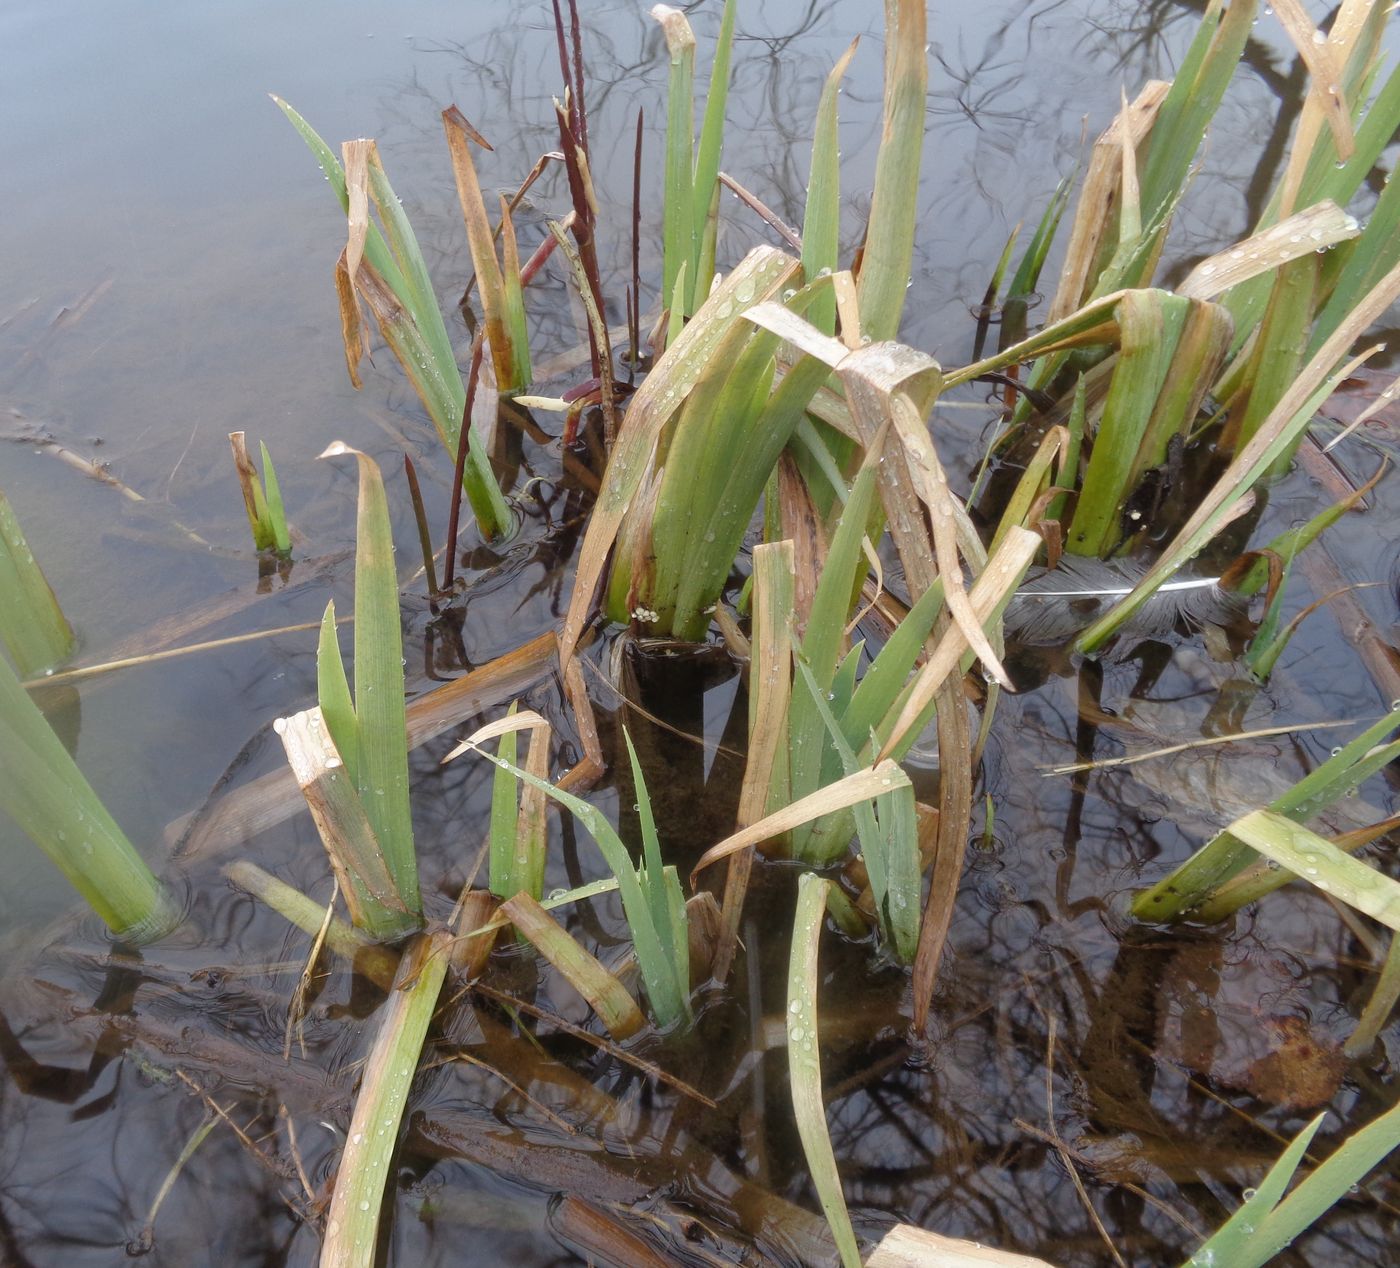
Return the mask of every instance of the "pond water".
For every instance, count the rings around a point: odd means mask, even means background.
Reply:
[[[559,75],[547,4],[11,3],[0,14],[0,165],[12,187],[0,250],[0,482],[80,636],[79,662],[317,621],[329,595],[350,610],[355,484],[347,466],[313,459],[334,438],[367,450],[384,466],[405,577],[413,534],[400,455],[416,460],[436,536],[444,531],[451,474],[425,415],[384,350],[358,393],[347,383],[331,282],[344,222],[310,157],[265,94],[278,92],[329,139],[374,135],[450,311],[470,269],[437,114],[454,100],[495,146],[482,179],[508,190],[556,140],[550,103]],[[1074,1168],[1126,1264],[1179,1263],[1318,1107],[1332,1108],[1318,1154],[1392,1103],[1400,1033],[1392,1024],[1368,1059],[1335,1069],[1329,1055],[1366,1001],[1384,941],[1294,888],[1221,929],[1151,936],[1129,929],[1124,898],[1360,729],[1304,731],[1071,778],[1050,767],[1235,730],[1377,717],[1391,697],[1326,611],[1307,619],[1266,689],[1191,641],[1089,666],[1027,650],[1011,666],[1025,690],[1002,700],[978,789],[995,814],[978,816],[927,1047],[909,1047],[907,975],[830,935],[823,943],[823,1068],[833,1141],[857,1231],[873,1240],[898,1219],[1072,1265],[1113,1263],[1069,1173]],[[292,1156],[317,1192],[333,1175],[378,992],[338,968],[320,985],[291,1061],[282,1060],[286,1010],[308,943],[224,880],[220,865],[243,854],[324,902],[330,882],[315,833],[305,817],[174,866],[191,918],[139,960],[115,962],[48,862],[1,822],[0,951],[0,1259],[18,1265],[111,1265],[138,1236],[162,1180],[207,1110],[182,1070],[249,1134],[218,1125],[177,1178],[144,1253],[153,1265],[314,1264],[319,1242]],[[658,1263],[831,1263],[791,1117],[781,1028],[793,871],[761,867],[733,991],[706,1002],[696,1035],[645,1052],[720,1102],[717,1112],[557,1034],[543,1056],[493,1010],[452,1022],[447,1039],[530,1093],[475,1065],[447,1063],[419,1079],[400,1156],[383,1263],[600,1263],[581,1202],[621,1212]],[[964,6],[935,0],[922,225],[903,337],[951,366],[969,360],[975,309],[1010,230],[1040,209],[1129,91],[1170,73],[1196,26],[1200,5],[1060,0]],[[270,721],[315,699],[315,631],[305,629],[45,689],[41,699],[115,817],[161,869],[182,821],[210,797],[282,763]],[[845,259],[859,239],[878,139],[881,15],[877,4],[744,0],[724,167],[789,222],[800,223],[811,119],[825,73],[855,35],[862,40],[842,102]],[[541,476],[518,537],[497,552],[466,533],[463,659],[423,649],[429,615],[419,581],[404,591],[410,691],[501,655],[556,626],[568,601],[583,492],[562,477],[556,418],[507,454],[515,488]],[[594,693],[610,757],[625,719],[637,740],[681,871],[733,826],[745,705],[737,667],[714,651],[634,669],[643,703],[700,745],[623,712],[605,685]],[[646,109],[642,307],[656,303],[666,56],[643,5],[581,2],[609,321],[622,321],[635,112]],[[1240,235],[1268,195],[1301,80],[1278,31],[1261,21],[1176,229],[1167,278]],[[491,790],[483,763],[437,768],[446,739],[414,759],[421,869],[433,914],[444,915],[479,846]],[[290,575],[259,578],[225,437],[234,428],[270,444],[298,541]],[[1374,1265],[1394,1257],[1400,1191],[1381,1173],[1279,1262]],[[1342,583],[1392,582],[1397,493],[1391,478],[1326,541]],[[587,375],[582,313],[553,267],[531,292],[532,344],[560,389]],[[969,486],[991,410],[943,410],[937,436],[960,492]],[[1331,494],[1300,473],[1271,491],[1257,540],[1310,515]],[[604,874],[593,845],[557,823],[547,888]],[[546,177],[518,219],[526,251],[568,205],[562,179]],[[718,255],[732,263],[768,230],[728,199]],[[599,899],[569,919],[605,948],[622,941],[617,904]],[[1354,595],[1381,638],[1393,640],[1397,596],[1389,583]],[[1342,827],[1384,816],[1395,791],[1379,778],[1342,811]],[[56,446],[106,465],[141,504],[57,461]],[[554,682],[525,697],[573,736]],[[610,772],[592,796],[611,815],[634,797]],[[1376,450],[1355,444],[1339,458],[1352,477],[1372,474]],[[576,1023],[588,1019],[563,985],[537,997]],[[535,991],[530,962],[505,954],[501,980]],[[720,6],[691,10],[705,60]]]

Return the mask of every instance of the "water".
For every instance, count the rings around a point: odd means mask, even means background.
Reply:
[[[348,611],[355,480],[346,465],[312,459],[336,437],[384,464],[404,567],[413,541],[398,455],[412,453],[440,536],[450,477],[437,441],[386,352],[357,394],[346,381],[331,287],[340,217],[310,158],[265,93],[285,96],[329,139],[373,134],[449,304],[466,275],[465,243],[437,116],[453,100],[496,145],[484,179],[505,189],[548,147],[557,64],[545,5],[45,5],[14,0],[0,16],[0,161],[14,192],[0,226],[0,436],[0,479],[93,661],[152,646],[152,627],[230,606],[199,638],[315,621],[330,594]],[[982,779],[997,815],[970,851],[927,1049],[907,1046],[907,978],[829,934],[823,939],[823,1070],[833,1139],[857,1230],[872,1239],[897,1218],[1071,1265],[1110,1262],[1066,1172],[1073,1164],[1124,1259],[1140,1266],[1182,1261],[1319,1104],[1333,1108],[1319,1152],[1392,1102],[1393,1026],[1371,1059],[1336,1071],[1322,1042],[1344,1039],[1368,992],[1375,948],[1313,896],[1286,890],[1229,929],[1166,937],[1127,933],[1125,894],[1189,851],[1275,770],[1294,779],[1338,742],[1327,730],[1072,779],[1042,773],[1057,764],[1244,726],[1375,716],[1384,702],[1326,612],[1308,619],[1268,689],[1253,691],[1195,646],[1086,669],[1027,653],[1013,668],[1028,690],[1003,702]],[[313,1264],[313,1215],[333,1174],[378,991],[339,970],[319,987],[291,1065],[281,1062],[286,1010],[307,942],[233,889],[210,858],[190,865],[188,929],[135,964],[108,965],[91,922],[62,924],[72,900],[49,865],[4,825],[3,949],[0,1230],[6,1263],[108,1265],[138,1236],[160,1182],[209,1107],[173,1072],[184,1070],[261,1145],[259,1157],[221,1123],[193,1156],[158,1215],[147,1263]],[[584,1263],[589,1204],[685,1262],[821,1262],[822,1230],[790,1117],[782,1040],[791,871],[761,869],[733,996],[706,1001],[698,1035],[646,1053],[721,1100],[712,1112],[558,1036],[546,1061],[490,1010],[456,1020],[450,1038],[515,1081],[575,1135],[479,1066],[446,1065],[420,1079],[396,1169],[387,1263]],[[1189,6],[934,5],[929,155],[906,339],[954,365],[969,356],[973,309],[1012,225],[1029,221],[1116,108],[1118,88],[1170,73],[1195,25]],[[49,702],[91,780],[147,856],[163,864],[167,825],[198,808],[227,772],[236,783],[281,763],[270,721],[312,700],[315,634],[303,632],[85,681]],[[878,135],[879,6],[781,2],[743,6],[729,117],[742,123],[724,166],[789,222],[800,223],[810,120],[825,71],[857,33],[863,41],[842,99],[843,259],[859,239]],[[713,653],[637,666],[638,691],[677,728],[709,737],[705,748],[628,717],[653,782],[659,822],[682,870],[733,825],[745,702],[734,665]],[[479,665],[554,626],[567,603],[581,494],[558,486],[559,444],[527,439],[510,466],[550,481],[510,547],[472,549],[462,652]],[[646,107],[648,158],[659,164],[666,58],[640,5],[585,4],[594,157],[603,204],[605,292],[621,307],[635,111]],[[1169,276],[1241,232],[1272,182],[1270,138],[1291,62],[1263,21],[1174,236]],[[484,762],[436,769],[445,741],[414,764],[427,904],[443,915],[479,844],[490,781]],[[271,445],[299,543],[291,583],[259,584],[224,434],[237,427]],[[1381,1178],[1291,1251],[1294,1264],[1384,1263],[1395,1238],[1393,1181]],[[1340,524],[1329,545],[1346,580],[1386,580],[1396,493],[1385,483],[1360,528]],[[309,825],[296,821],[236,848],[322,900],[326,867]],[[581,320],[555,270],[536,287],[531,327],[539,358],[577,346]],[[947,410],[936,433],[962,489],[979,452],[984,413]],[[574,885],[603,871],[596,848],[562,825],[545,889]],[[137,509],[36,446],[42,435],[102,463],[149,502]],[[423,652],[426,606],[409,604],[408,679],[417,692],[448,662]],[[1298,477],[1270,496],[1269,524],[1281,529],[1318,506],[1318,490]],[[610,957],[621,942],[616,901],[604,898],[571,918]],[[568,200],[552,176],[519,218],[525,251]],[[733,261],[765,232],[729,199],[720,256]],[[659,276],[655,187],[643,215],[642,277]],[[1388,587],[1356,596],[1386,638],[1397,613]],[[634,792],[608,778],[594,800],[628,824]],[[581,1024],[587,1012],[556,982],[540,1000]],[[615,698],[597,687],[606,745],[620,752]],[[555,687],[547,683],[525,699],[568,727]],[[518,955],[501,972],[526,995],[536,971]],[[1277,1051],[1312,1082],[1279,1087]],[[706,5],[691,15],[706,49],[718,16]],[[1378,780],[1366,800],[1383,812],[1391,794]],[[312,1193],[302,1190],[282,1104]]]

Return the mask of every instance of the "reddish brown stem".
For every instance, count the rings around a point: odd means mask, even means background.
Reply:
[[[629,381],[634,373],[640,354],[640,280],[639,257],[641,178],[643,142],[644,109],[639,107],[637,119],[634,153],[634,184],[632,206],[631,245],[631,310],[628,317],[630,348],[629,363]]]
[[[484,339],[479,333],[473,343],[470,367],[466,383],[466,394],[457,447],[444,565],[443,592],[450,592],[455,578],[456,547],[460,518],[465,462],[470,440],[471,415],[479,373],[481,368]]]
[[[404,465],[409,491],[418,531],[430,601],[435,598],[438,592],[430,531],[416,470],[411,458],[405,453]]]

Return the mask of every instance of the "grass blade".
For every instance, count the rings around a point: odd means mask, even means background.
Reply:
[[[519,250],[509,204],[504,195],[500,195],[500,220],[502,243],[502,263],[504,319],[513,361],[511,382],[522,388],[531,383],[532,373]],[[498,384],[502,390],[510,390],[506,385]]]
[[[898,713],[881,750],[881,757],[906,751],[927,722],[927,713],[944,681],[960,664],[969,647],[961,624],[951,624],[901,700]],[[1038,535],[1023,529],[1013,529],[974,584],[968,596],[975,618],[987,627],[999,619],[999,613],[1014,592],[1042,543]]]
[[[692,287],[677,290],[682,267],[694,268],[691,258],[694,235],[695,196],[693,158],[695,36],[683,12],[662,3],[652,8],[651,16],[661,25],[670,60],[668,91],[666,148],[664,164],[663,295],[672,299],[672,322],[685,319]]]
[[[444,981],[450,957],[450,935],[444,932],[420,935],[405,952],[363,1072],[330,1206],[320,1260],[321,1268],[373,1268],[376,1258],[380,1213],[403,1114],[429,1026]]]
[[[356,288],[374,312],[382,333],[427,410],[449,455],[455,455],[466,395],[442,318],[424,274],[410,282],[379,226],[372,222],[360,200],[368,194],[371,178],[368,148],[352,149],[357,165],[354,214],[346,171],[328,145],[293,108],[276,96],[272,97],[315,156],[350,223],[350,240],[337,268],[336,281],[349,374],[355,387],[361,387],[357,367],[365,342],[360,327]],[[504,537],[515,524],[474,430],[471,433],[465,486],[482,534],[489,539]],[[385,178],[382,190],[387,221],[398,236],[398,250],[403,259],[423,261],[407,221]],[[361,249],[364,259],[351,276],[350,266]]]
[[[546,797],[535,784],[527,783],[521,787],[513,864],[513,873],[517,890],[538,900],[542,897],[546,860],[547,840]],[[546,723],[533,731],[524,769],[543,781],[548,776],[548,758],[552,728]]]
[[[653,1014],[662,1029],[690,1020],[689,979],[682,981],[675,959],[667,950],[668,930],[656,924],[647,884],[664,884],[664,877],[648,878],[644,870],[640,874],[616,831],[598,809],[578,797],[555,786],[541,776],[514,766],[508,766],[512,774],[567,808],[594,839],[615,876]],[[540,716],[527,711],[510,720],[486,725],[462,742],[442,760],[448,762],[469,748],[501,767],[502,759],[480,749],[479,745],[510,727],[520,728],[535,725]]]
[[[651,371],[632,398],[580,550],[573,593],[560,638],[560,664],[570,661],[587,620],[609,555],[627,511],[647,475],[652,456],[663,431],[698,380],[716,346],[748,307],[785,285],[799,264],[780,251],[758,246],[732,270]]]
[[[1134,896],[1131,910],[1136,919],[1154,922],[1170,922],[1197,913],[1204,919],[1219,920],[1257,893],[1233,897],[1229,903],[1212,902],[1213,895],[1252,861],[1254,853],[1228,831],[1221,832],[1160,882]],[[1267,809],[1301,824],[1355,788],[1400,753],[1400,741],[1384,742],[1400,723],[1400,712],[1393,711],[1339,750],[1286,793],[1270,802]]]
[[[788,976],[787,1041],[791,1093],[795,1120],[812,1180],[839,1251],[843,1268],[860,1268],[861,1256],[841,1189],[840,1178],[827,1127],[821,1083],[817,1002],[819,944],[830,882],[811,873],[804,873],[799,880]]]
[[[1008,687],[1010,683],[962,588],[961,552],[982,549],[973,532],[958,536],[959,521],[966,525],[966,511],[955,501],[923,420],[945,383],[936,363],[925,355],[891,342],[850,350],[841,342],[827,337],[779,304],[763,303],[746,313],[750,321],[786,338],[794,346],[835,368],[844,384],[853,415],[867,445],[888,425],[900,443],[881,469],[882,490],[895,541],[911,583],[920,593],[937,575],[943,579],[949,611],[991,676]],[[931,550],[921,511],[914,513],[920,501],[928,510],[933,526]]]
[[[515,846],[518,826],[518,808],[519,784],[506,766],[498,765],[494,770],[490,813],[488,874],[490,891],[499,898],[508,899],[518,892],[514,867]],[[512,766],[517,760],[517,731],[512,728],[500,736],[497,755]],[[509,719],[516,717],[518,702],[512,701],[505,716]]]
[[[1067,205],[1071,189],[1071,177],[1065,177],[1053,193],[1012,278],[1002,310],[998,346],[1006,346],[1021,340],[1027,335],[1027,318],[1031,302],[1036,296],[1040,275]],[[999,285],[1000,277],[1015,238],[1013,234],[999,264],[994,285]]]
[[[1320,1113],[1297,1135],[1270,1169],[1255,1191],[1205,1245],[1192,1256],[1184,1268],[1204,1268],[1215,1263],[1218,1254],[1222,1262],[1242,1268],[1248,1263],[1262,1265],[1269,1257],[1249,1258],[1248,1245],[1255,1234],[1258,1225],[1276,1205],[1305,1155],[1308,1147],[1326,1117]]]
[[[771,807],[787,802],[789,773],[788,713],[791,689],[791,639],[788,631],[794,604],[794,549],[792,541],[756,545],[753,554],[753,634],[749,684],[749,742],[736,825],[742,829],[761,819]],[[724,889],[721,928],[711,972],[717,981],[725,982],[735,949],[741,912],[753,861],[752,848],[730,856]]]
[[[260,440],[259,445],[265,476],[265,496],[273,539],[273,546],[280,555],[289,556],[291,549],[291,543],[280,486],[270,454],[265,443]]]
[[[506,702],[529,689],[549,674],[558,646],[552,630],[529,641],[525,645],[413,700],[407,710],[409,746],[416,748],[467,719]],[[284,822],[306,804],[290,771],[284,768],[258,778],[207,804],[183,831],[175,854],[190,857],[218,853],[242,845],[249,837]]]
[[[695,157],[692,196],[690,260],[692,265],[686,314],[693,313],[708,294],[714,272],[713,250],[719,177],[737,0],[726,0],[711,70],[709,89]]]
[[[325,929],[323,945],[334,954],[354,964],[356,972],[362,973],[386,992],[391,989],[400,958],[396,952],[375,942],[370,936],[335,915],[327,923],[325,907],[247,860],[235,860],[222,870],[233,883],[271,908],[291,924],[314,939]]]
[[[919,934],[921,887],[921,867],[912,786],[904,786],[852,807],[876,916],[885,942],[901,962],[910,963],[914,957]],[[838,753],[846,776],[858,772],[860,764],[806,662],[799,657],[796,662],[810,701],[825,727],[827,738]],[[848,832],[835,834],[838,840],[849,836]]]
[[[495,248],[494,237],[485,207],[478,175],[471,154],[469,140],[490,148],[457,108],[453,105],[441,114],[484,314],[484,323],[498,382],[503,392],[525,388],[525,383],[516,381],[513,347],[508,329],[504,283]]]
[[[180,916],[165,891],[95,793],[56,734],[25,691],[8,662],[0,656],[0,807],[49,857],[88,904],[116,936],[133,943],[149,942],[172,929]]]
[[[333,151],[298,112],[276,95],[272,95],[272,100],[283,112],[315,157],[343,210],[348,214],[350,209],[350,198],[344,169]],[[368,227],[364,243],[365,258],[386,280],[393,290],[402,291],[406,284],[377,226],[371,223]]]
[[[838,114],[837,108],[839,87],[858,46],[858,37],[835,63],[824,84],[817,110],[802,233],[802,262],[804,279],[809,285],[823,272],[834,272],[838,266],[840,202]],[[815,299],[807,310],[808,320],[826,335],[835,334],[835,296],[823,294]]]
[[[624,727],[624,739],[628,754],[635,794],[637,798],[636,807],[643,845],[643,859],[642,868],[645,873],[643,888],[646,893],[654,925],[663,935],[663,943],[669,943],[670,909],[664,886],[664,866],[661,855],[660,844],[650,800],[641,766],[628,731]],[[674,944],[666,947],[674,956]]]
[[[359,735],[354,706],[338,640],[334,601],[327,604],[321,624],[317,657],[318,701],[329,734],[354,785],[359,787],[360,757]]]
[[[351,170],[350,156],[363,145],[367,194],[373,201],[388,249],[405,284],[396,293],[432,350],[431,364],[444,379],[451,379],[456,373],[455,357],[418,242],[401,202],[390,185],[374,140],[346,142],[343,148],[348,180]],[[352,211],[356,205],[354,185],[351,181]]]
[[[1400,1144],[1400,1107],[1396,1107],[1351,1135],[1283,1200],[1279,1200],[1326,1115],[1319,1115],[1293,1140],[1254,1193],[1191,1258],[1184,1268],[1204,1268],[1208,1265],[1227,1264],[1232,1268],[1261,1268],[1354,1188],[1364,1175],[1383,1160]]]
[[[1077,205],[1056,294],[1047,313],[1047,325],[1052,326],[1068,318],[1088,300],[1096,283],[1107,235],[1111,232],[1119,195],[1124,144],[1139,148],[1154,124],[1171,85],[1163,81],[1151,81],[1095,141]]]
[[[357,747],[356,783],[364,808],[402,903],[413,914],[421,910],[408,787],[407,736],[401,629],[393,541],[382,477],[374,459],[337,441],[320,456],[355,456],[359,478],[355,580],[354,689]]]
[[[813,820],[909,785],[908,777],[895,761],[884,760],[872,767],[848,776],[766,816],[761,820],[732,834],[705,852],[694,866],[691,876],[692,884],[703,869],[744,849],[780,835]]]
[[[1218,532],[1258,478],[1291,453],[1317,406],[1330,394],[1338,365],[1353,341],[1378,318],[1400,293],[1400,264],[1378,283],[1313,357],[1260,426],[1254,437],[1241,449],[1167,549],[1128,597],[1081,635],[1077,648],[1084,652],[1096,650],[1167,580]]]
[[[389,941],[402,937],[421,923],[401,899],[362,799],[349,776],[319,707],[276,720],[273,727],[282,741],[290,767],[305,798],[343,894],[354,925],[380,941]]]
[[[927,103],[927,20],[925,0],[885,0],[885,72],[883,122],[858,292],[864,335],[875,341],[894,339],[897,335],[911,273]]]
[[[1237,67],[1255,20],[1257,0],[1235,0],[1226,7],[1217,0],[1211,0],[1197,33],[1166,96],[1148,138],[1146,159],[1142,166],[1141,193],[1142,220],[1146,226],[1159,219],[1179,197],[1210,122]]]
[[[645,1018],[620,981],[583,947],[528,894],[519,893],[501,904],[501,910],[525,938],[545,957],[589,1004],[614,1039],[621,1041],[630,1038],[645,1026]]]
[[[1283,815],[1260,809],[1230,824],[1231,835],[1318,888],[1394,930],[1400,929],[1400,883],[1339,849],[1329,841]]]
[[[862,549],[871,515],[877,475],[883,456],[887,429],[882,429],[867,451],[842,512],[822,569],[800,650],[804,671],[812,676],[816,694],[800,693],[790,706],[789,740],[790,784],[792,797],[805,797],[837,775],[841,768],[834,764],[836,754],[825,741],[822,712],[825,701],[819,698],[831,691],[851,602],[867,565]],[[793,838],[793,856],[812,862],[830,862],[826,849],[844,851],[846,842],[821,833],[819,823],[809,831],[799,831]]]
[[[1195,422],[1199,406],[1225,357],[1232,327],[1226,311],[1218,305],[1186,299],[1158,290],[1127,291],[1116,310],[1121,342],[1065,548],[1069,553],[1104,558],[1118,545],[1122,535],[1122,509],[1145,471],[1164,462],[1171,437],[1184,435]]]
[[[245,432],[235,430],[228,435],[255,550],[263,551],[273,547],[273,537],[270,529],[268,508],[257,472],[247,454]]]
[[[21,531],[19,524],[7,499],[0,492],[0,592],[6,599],[0,606],[0,640],[13,658],[22,676],[31,677],[53,667],[71,654],[75,645],[74,634]]]

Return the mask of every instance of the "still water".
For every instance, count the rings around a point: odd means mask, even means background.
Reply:
[[[412,454],[440,537],[451,475],[429,424],[385,351],[357,393],[346,380],[331,279],[344,222],[311,159],[266,94],[288,99],[329,140],[374,135],[450,311],[470,270],[437,114],[454,101],[495,146],[482,179],[506,191],[550,147],[558,71],[549,6],[538,4],[8,3],[0,9],[0,164],[10,188],[0,241],[0,481],[79,634],[84,664],[176,643],[314,622],[331,594],[348,611],[354,476],[314,457],[334,438],[370,451],[385,468],[402,557],[413,539],[399,455]],[[1238,754],[1106,772],[1081,782],[1042,774],[1057,763],[1236,727],[1375,716],[1384,701],[1325,612],[1307,622],[1267,691],[1252,692],[1197,646],[1088,669],[1027,655],[1017,667],[1028,690],[1004,702],[982,777],[996,814],[970,855],[929,1050],[910,1051],[901,1019],[905,975],[869,969],[869,948],[824,943],[825,1076],[833,1138],[858,1232],[873,1238],[897,1218],[1073,1264],[1111,1263],[1067,1173],[1079,1169],[1126,1263],[1182,1260],[1308,1116],[1259,1074],[1286,1038],[1343,1036],[1368,993],[1375,938],[1291,890],[1225,932],[1157,939],[1125,935],[1121,896],[1193,849],[1215,827],[1325,757],[1333,733],[1283,737]],[[206,1104],[169,1073],[183,1066],[262,1148],[217,1127],[174,1184],[146,1260],[163,1265],[312,1264],[318,1244],[285,1122],[314,1195],[333,1174],[374,992],[342,972],[326,982],[307,1021],[305,1054],[281,1063],[286,1008],[307,944],[228,885],[213,859],[189,865],[187,930],[137,964],[112,969],[48,863],[1,823],[0,960],[10,974],[0,1044],[0,1243],[5,1263],[85,1266],[119,1262]],[[565,1120],[562,1128],[481,1068],[455,1064],[424,1078],[413,1102],[385,1263],[586,1263],[571,1197],[622,1207],[672,1263],[829,1261],[788,1108],[781,1024],[790,874],[765,876],[735,998],[710,1002],[697,1039],[649,1053],[721,1100],[716,1114],[567,1043],[547,1063],[491,1016],[452,1037]],[[903,337],[952,365],[969,358],[974,309],[1012,227],[1033,221],[1127,92],[1170,72],[1194,30],[1198,5],[1050,1],[969,6],[937,2],[930,8],[931,79],[922,225]],[[314,698],[315,633],[305,630],[52,689],[45,703],[119,823],[163,867],[171,823],[282,758],[268,723]],[[880,7],[872,2],[742,3],[724,167],[790,223],[800,223],[811,119],[826,70],[856,35],[862,41],[842,98],[844,259],[860,239],[879,128]],[[666,53],[644,6],[582,2],[609,321],[622,321],[636,110],[644,111],[643,308],[656,301]],[[1277,31],[1262,21],[1178,224],[1166,276],[1242,233],[1271,186],[1299,77]],[[651,707],[710,740],[703,750],[630,722],[662,784],[663,831],[686,860],[728,831],[741,768],[726,751],[744,707],[734,667],[711,656],[643,690]],[[464,652],[480,665],[556,625],[568,598],[574,526],[563,502],[529,506],[520,536],[500,552],[471,550]],[[439,746],[416,766],[424,878],[440,907],[479,844],[490,779],[462,763],[438,773]],[[235,428],[271,446],[299,544],[290,578],[259,579],[225,438]],[[1291,1253],[1296,1264],[1386,1263],[1400,1194],[1382,1178]],[[1397,494],[1383,483],[1365,529],[1336,532],[1332,552],[1347,581],[1387,581]],[[237,849],[323,900],[329,881],[310,825],[295,822]],[[1354,1127],[1393,1101],[1394,1031],[1321,1100]],[[531,318],[537,361],[578,347],[583,315],[554,269],[535,288]],[[965,489],[990,414],[951,409],[939,420],[950,466]],[[516,484],[560,477],[556,419],[513,457]],[[568,206],[562,179],[540,183],[517,222],[525,251]],[[593,847],[564,833],[547,884],[576,884],[602,870]],[[1318,491],[1298,477],[1271,496],[1267,521],[1278,529],[1316,509]],[[734,261],[767,230],[727,199],[719,258]],[[103,465],[145,500],[139,505],[55,459],[55,443]],[[409,687],[426,689],[423,602],[407,599]],[[618,911],[604,901],[577,917],[595,939],[618,940]],[[1359,595],[1382,632],[1397,616],[1389,587]],[[704,61],[719,5],[692,8]],[[1326,1057],[1300,1041],[1288,1050],[1326,1082]],[[611,812],[632,799],[606,779],[596,799]],[[546,683],[528,702],[559,717],[557,691]],[[1365,804],[1384,812],[1391,793],[1379,780]]]

